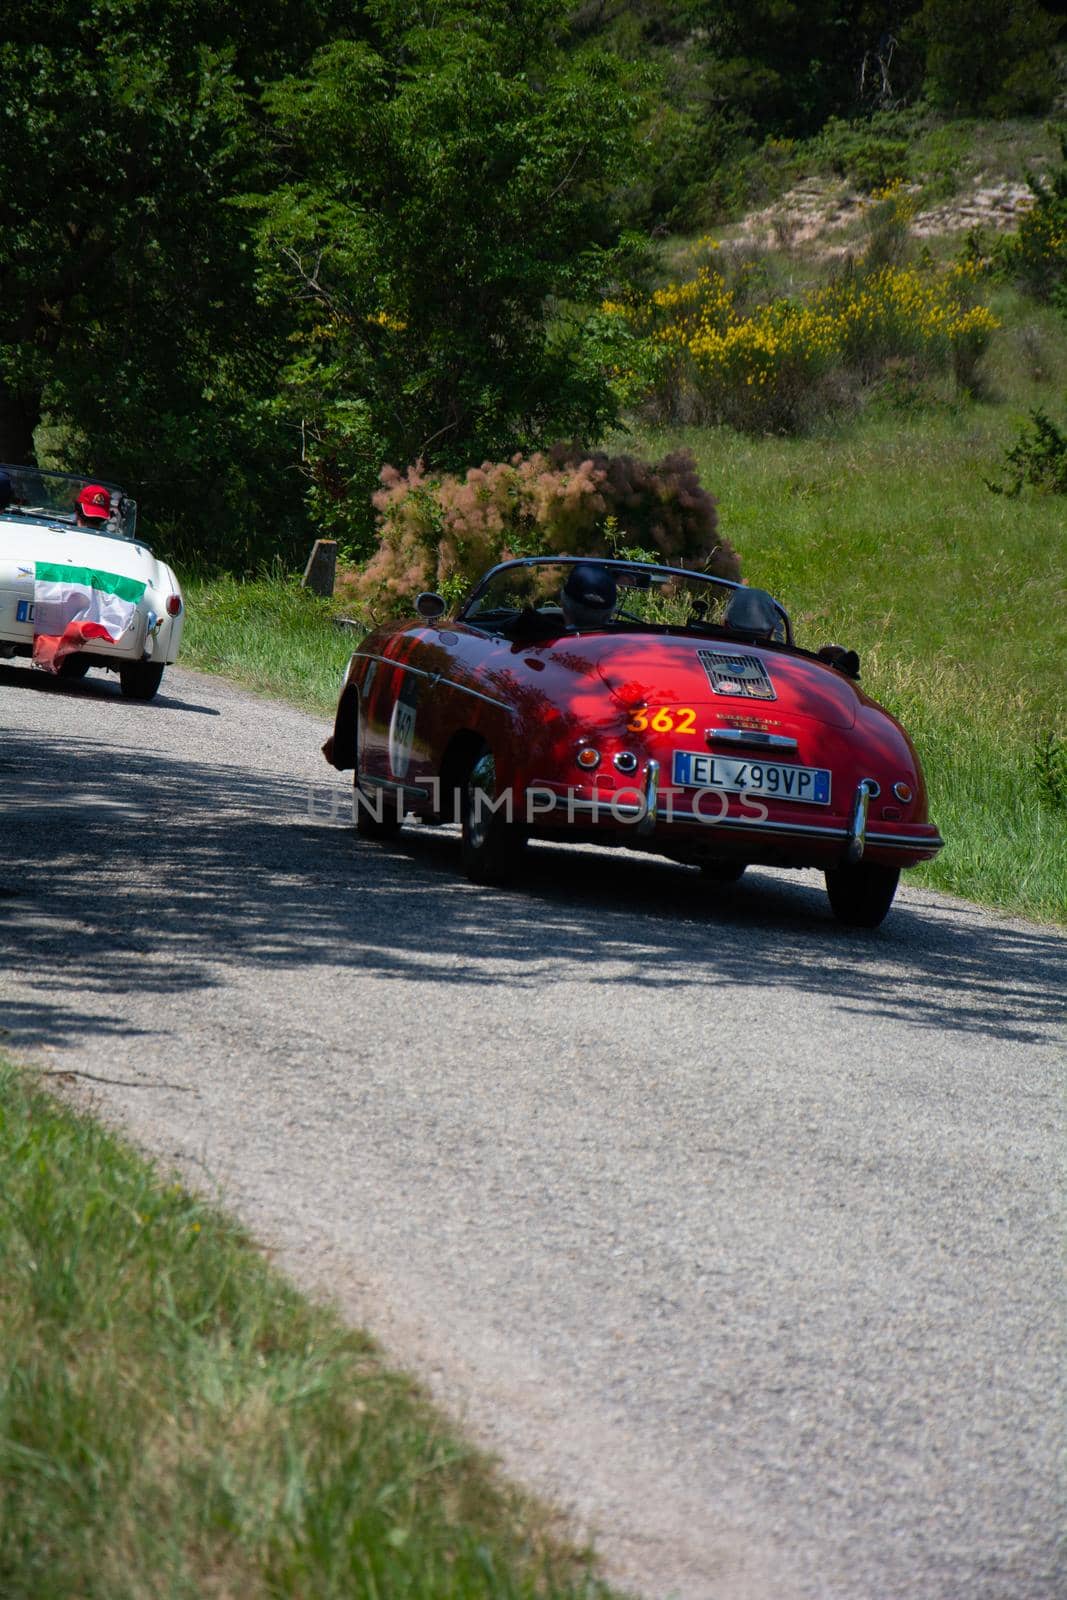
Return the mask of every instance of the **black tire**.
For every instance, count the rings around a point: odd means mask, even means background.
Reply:
[[[738,882],[746,870],[747,863],[725,859],[716,859],[699,862],[701,876],[707,881],[713,884],[726,886]]]
[[[63,658],[58,669],[58,676],[70,680],[78,680],[84,678],[93,664],[92,658],[80,653],[73,653]]]
[[[862,861],[853,865],[848,864],[825,870],[826,889],[836,919],[847,926],[870,928],[879,926],[890,909],[899,881],[900,869]]]
[[[492,886],[506,882],[514,873],[527,837],[525,827],[508,818],[507,809],[491,810],[488,802],[496,799],[496,773],[494,756],[485,749],[471,767],[462,790],[461,815],[462,834],[461,857],[464,872],[473,883]]]
[[[358,770],[354,779],[353,796],[353,819],[356,831],[360,837],[380,841],[392,839],[399,833],[403,825],[404,816],[399,791],[389,791],[375,786],[366,795],[360,790]]]
[[[160,686],[164,671],[164,664],[152,662],[137,662],[122,666],[119,671],[121,693],[126,697],[138,701],[149,701],[155,696]]]

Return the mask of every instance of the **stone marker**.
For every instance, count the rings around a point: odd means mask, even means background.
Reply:
[[[312,592],[324,597],[332,596],[334,589],[337,554],[337,540],[316,540],[306,566],[302,582],[303,586],[309,588]]]

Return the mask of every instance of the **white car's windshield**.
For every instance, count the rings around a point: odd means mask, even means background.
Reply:
[[[136,537],[137,504],[119,487],[102,479],[53,472],[33,467],[0,464],[0,519],[41,524],[60,530],[77,528],[129,541]]]

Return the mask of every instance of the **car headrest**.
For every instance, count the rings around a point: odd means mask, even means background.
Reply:
[[[726,610],[725,623],[730,628],[757,638],[773,638],[779,628],[780,620],[778,610],[770,594],[759,588],[741,587],[733,593]]]

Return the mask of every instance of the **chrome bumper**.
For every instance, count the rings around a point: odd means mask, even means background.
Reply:
[[[867,846],[919,853],[932,858],[945,844],[939,833],[921,837],[873,829],[869,825],[869,802],[877,789],[872,780],[864,779],[858,784],[848,825],[810,821],[794,822],[743,817],[711,818],[698,811],[660,802],[660,763],[650,760],[646,767],[639,800],[623,801],[607,795],[602,799],[580,799],[573,794],[557,795],[548,784],[528,783],[527,794],[537,794],[536,818],[564,813],[570,822],[578,817],[596,822],[633,824],[635,837],[645,842],[663,825],[694,824],[737,836],[779,836],[842,845],[844,859],[852,864],[861,860]]]
[[[857,786],[848,833],[848,842],[845,854],[848,864],[856,864],[862,859],[866,843],[869,803],[872,795],[878,792],[878,786],[872,779],[862,779]]]

